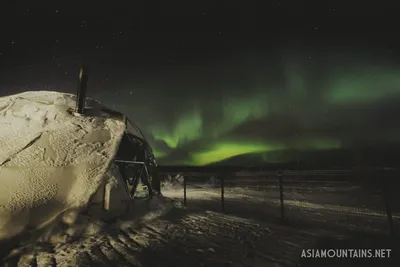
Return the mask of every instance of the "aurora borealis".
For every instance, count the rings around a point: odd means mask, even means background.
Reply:
[[[395,115],[400,109],[397,104],[400,99],[400,71],[392,68],[378,65],[368,68],[355,64],[349,68],[347,63],[344,69],[325,67],[325,72],[318,79],[304,74],[313,71],[304,67],[289,67],[283,71],[284,80],[280,83],[267,82],[271,75],[266,73],[264,77],[265,82],[259,81],[253,86],[245,85],[225,84],[217,97],[194,98],[187,102],[170,101],[171,109],[167,108],[161,113],[168,113],[173,119],[162,123],[157,119],[134,118],[138,123],[142,125],[160,161],[173,164],[205,165],[228,159],[235,156],[249,154],[257,154],[265,162],[295,159],[285,156],[272,160],[268,153],[285,150],[292,151],[326,150],[399,143],[400,130]]]
[[[391,6],[332,2],[315,6],[294,1],[268,2],[268,7],[229,1],[215,1],[196,5],[165,3],[152,7],[139,5],[135,8],[106,4],[73,6],[66,3],[62,4],[22,3],[6,12],[0,18],[4,27],[0,51],[0,95],[30,90],[51,90],[75,93],[80,64],[85,63],[89,69],[89,96],[124,113],[142,129],[153,148],[161,165],[175,164],[202,165],[228,161],[233,158],[251,156],[249,164],[302,160],[305,154],[334,151],[355,150],[365,147],[396,147],[400,142],[400,128],[397,117],[400,111],[400,66],[397,13]]]

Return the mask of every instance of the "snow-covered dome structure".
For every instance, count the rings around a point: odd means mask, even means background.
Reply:
[[[151,150],[145,141],[135,132],[127,130],[128,121],[124,115],[106,108],[97,101],[86,99],[85,116],[74,113],[76,102],[76,96],[64,93],[43,91],[32,91],[0,98],[0,240],[12,237],[23,231],[26,227],[36,229],[46,225],[65,211],[87,208],[89,203],[98,205],[102,211],[107,210],[109,214],[124,212],[124,201],[130,200],[131,196],[125,179],[121,176],[115,159],[131,161],[136,148],[135,143],[144,146],[146,160],[153,160]]]

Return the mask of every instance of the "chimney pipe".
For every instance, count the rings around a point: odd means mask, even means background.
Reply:
[[[85,111],[85,104],[87,88],[87,83],[88,77],[87,70],[85,66],[82,66],[80,70],[79,77],[79,82],[77,91],[76,106],[75,112],[79,114],[83,115]]]

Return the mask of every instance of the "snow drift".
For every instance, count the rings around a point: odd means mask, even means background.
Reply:
[[[0,98],[0,240],[12,237],[20,233],[25,229],[36,229],[45,226],[64,211],[78,210],[86,206],[98,193],[100,187],[105,184],[109,187],[115,187],[118,173],[113,166],[113,160],[125,130],[125,124],[123,119],[106,112],[99,102],[88,100],[89,109],[86,116],[77,116],[73,112],[77,100],[74,95],[55,92],[36,91],[18,94]]]

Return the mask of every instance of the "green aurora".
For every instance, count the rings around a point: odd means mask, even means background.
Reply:
[[[205,165],[219,162],[240,155],[258,155],[263,162],[270,162],[269,152],[292,150],[321,150],[340,149],[352,142],[356,129],[345,129],[337,135],[335,131],[342,125],[361,125],[366,118],[362,118],[365,110],[381,104],[390,99],[400,99],[400,69],[380,67],[326,70],[317,81],[299,66],[285,67],[283,72],[284,82],[259,83],[255,85],[244,85],[244,88],[239,88],[222,90],[220,97],[210,101],[199,100],[190,108],[178,109],[178,115],[172,123],[161,123],[157,120],[144,129],[160,163],[165,164]],[[386,135],[397,142],[400,131],[394,128]],[[280,118],[280,123],[270,123],[271,118]],[[284,128],[293,123],[293,130]],[[374,138],[385,138],[378,133]],[[247,94],[234,93],[243,91]],[[274,131],[275,136],[268,136]],[[351,114],[346,113],[350,108]]]

